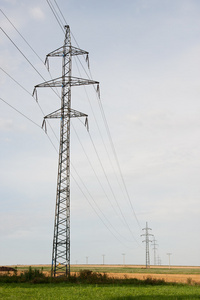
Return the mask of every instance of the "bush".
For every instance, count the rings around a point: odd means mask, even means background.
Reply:
[[[165,280],[163,279],[159,279],[153,278],[149,276],[150,277],[147,277],[144,281],[143,280],[144,284],[153,285],[161,285],[166,284]]]
[[[45,274],[41,271],[36,269],[33,270],[31,266],[30,266],[27,272],[26,270],[24,273],[21,273],[20,277],[22,281],[28,282],[36,279],[37,278],[43,278],[43,279],[45,278]]]
[[[95,272],[88,270],[81,270],[79,273],[79,275],[77,279],[82,282],[83,281],[89,283],[107,283],[109,281],[108,278],[107,274],[106,273],[100,274],[102,273]]]

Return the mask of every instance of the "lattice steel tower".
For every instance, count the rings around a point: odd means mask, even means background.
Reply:
[[[52,267],[51,272],[52,276],[65,275],[70,275],[70,119],[76,117],[86,117],[87,122],[87,115],[83,113],[76,111],[71,108],[71,87],[76,86],[93,84],[97,84],[97,91],[99,88],[99,82],[91,80],[71,76],[72,70],[72,56],[81,55],[86,55],[86,61],[88,61],[88,52],[75,47],[71,46],[70,28],[68,25],[64,27],[66,31],[65,33],[65,37],[63,46],[48,54],[45,61],[48,66],[48,57],[62,57],[62,76],[58,78],[36,85],[34,90],[40,87],[61,87],[61,107],[57,110],[44,117],[44,123],[47,118],[60,118],[60,137],[59,160],[58,168],[57,187],[54,230],[52,258]]]
[[[149,230],[151,230],[151,228],[148,228],[148,224],[146,221],[146,227],[141,230],[145,230],[145,234],[140,235],[143,236],[145,236],[145,240],[143,242],[147,243],[146,244],[146,268],[149,268],[150,266],[150,262],[149,247],[149,242],[152,242],[149,237],[154,235],[152,234],[151,233],[150,235]]]

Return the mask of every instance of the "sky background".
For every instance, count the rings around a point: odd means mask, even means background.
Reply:
[[[73,34],[72,44],[90,52],[90,69],[93,79],[100,82],[101,100],[117,156],[129,196],[127,197],[101,112],[101,106],[93,86],[72,88],[72,107],[89,115],[90,136],[80,120],[72,119],[71,141],[71,264],[86,263],[86,256],[91,264],[102,263],[104,254],[105,264],[123,264],[123,252],[126,264],[145,264],[145,247],[142,235],[147,222],[157,242],[157,252],[163,264],[168,264],[168,257],[166,253],[172,253],[171,263],[175,265],[199,265],[200,193],[200,156],[200,100],[200,2],[196,0],[100,0],[76,0],[56,0]],[[35,125],[0,100],[0,265],[13,264],[51,264],[58,158],[59,120],[53,120],[47,125],[48,137],[40,128],[43,118],[40,108],[31,95],[34,86],[44,81],[24,57],[28,59],[46,80],[50,80],[50,76],[44,65],[24,41],[2,13],[4,13],[43,61],[47,54],[63,45],[64,35],[46,0],[0,0],[0,25],[24,55],[20,52],[0,29],[0,97],[40,126]],[[60,100],[51,89],[43,88],[38,90],[39,104],[46,115],[59,108]],[[73,60],[73,76],[87,78],[88,71],[84,56]],[[50,63],[51,77],[61,77],[61,59],[51,58]],[[4,70],[27,90],[27,92],[2,71]],[[151,263],[154,263],[152,246],[150,246]],[[55,131],[57,139],[52,132],[50,124]],[[56,148],[57,152],[49,140],[48,135]]]

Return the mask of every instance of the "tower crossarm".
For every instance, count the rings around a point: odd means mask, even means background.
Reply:
[[[66,81],[65,85],[70,84],[70,86],[76,86],[87,85],[94,84],[99,85],[99,82],[97,81],[92,80],[88,79],[78,78],[79,77],[66,76]],[[62,79],[63,79],[62,77],[58,77],[58,78],[53,79],[37,85],[34,88],[33,95],[36,89],[36,88],[43,87],[63,87],[63,83]]]
[[[74,46],[68,47],[70,46],[66,47],[66,54],[70,51],[72,56],[81,55],[89,55],[89,52],[86,51],[75,47]],[[61,46],[61,47],[53,51],[46,55],[46,60],[49,57],[63,57],[63,46]]]
[[[70,56],[85,55],[86,55],[86,60],[88,63],[88,68],[89,66],[89,52],[86,51],[75,47],[70,45],[67,45],[64,50],[63,46],[53,51],[46,55],[45,62],[45,66],[46,64],[48,71],[49,69],[49,57],[63,57],[63,53],[65,53],[64,55],[66,56],[70,54]]]
[[[44,117],[44,119],[51,118],[60,118],[64,115],[63,114],[61,109],[59,109],[57,110],[52,113],[51,113]],[[81,117],[88,117],[88,115],[84,113],[77,111],[73,109],[70,109],[70,118]]]

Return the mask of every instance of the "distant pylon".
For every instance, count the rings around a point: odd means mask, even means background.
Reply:
[[[148,229],[148,224],[146,221],[146,227],[141,230],[145,230],[145,234],[140,235],[143,236],[145,236],[145,240],[142,242],[146,242],[146,268],[149,268],[150,266],[150,262],[149,247],[149,242],[153,242],[149,239],[149,236],[153,236],[153,234],[150,234],[148,231],[153,229],[149,228]]]
[[[51,274],[52,276],[63,275],[70,276],[70,119],[76,117],[85,117],[87,126],[87,115],[71,108],[71,87],[76,86],[93,84],[97,84],[97,92],[99,89],[99,82],[91,80],[74,77],[71,76],[72,68],[72,56],[81,55],[86,55],[86,61],[88,61],[88,52],[72,46],[71,45],[70,27],[67,25],[65,28],[65,37],[63,46],[48,54],[45,61],[48,67],[48,57],[62,57],[62,76],[58,78],[36,85],[34,91],[40,87],[61,87],[61,107],[57,110],[44,117],[44,125],[47,118],[56,118],[60,119],[60,137],[59,160],[58,168],[57,187],[55,218],[54,229]]]
[[[158,249],[155,247],[159,245],[155,243],[157,242],[156,241],[154,236],[152,243],[154,254],[154,265],[158,264],[156,262],[156,250]]]

